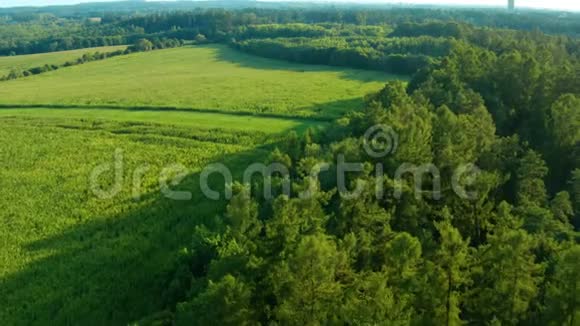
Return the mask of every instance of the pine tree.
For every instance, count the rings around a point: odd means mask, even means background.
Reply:
[[[544,179],[548,173],[548,169],[545,163],[539,154],[531,150],[529,150],[520,161],[517,171],[517,192],[518,202],[521,204],[527,204],[532,203],[541,207],[546,203],[547,197]]]
[[[436,228],[440,236],[440,246],[435,255],[434,261],[438,268],[443,284],[439,287],[444,290],[442,303],[444,304],[443,309],[437,309],[434,320],[438,321],[437,323],[443,325],[460,325],[462,322],[459,315],[461,311],[460,307],[462,299],[460,291],[460,287],[468,283],[470,275],[467,269],[470,262],[468,240],[464,240],[458,230],[452,226],[449,217],[443,221],[435,224]]]
[[[388,282],[388,286],[392,288],[395,301],[399,306],[399,318],[409,318],[415,314],[413,303],[415,301],[416,289],[416,283],[415,279],[418,274],[419,268],[422,262],[422,250],[421,245],[418,239],[406,233],[398,233],[391,241],[387,242],[384,246],[382,259],[384,263],[382,270],[389,275]]]
[[[539,291],[538,286],[543,277],[543,266],[536,263],[532,251],[534,244],[533,238],[523,230],[513,230],[503,226],[499,226],[492,235],[488,237],[488,245],[479,247],[479,262],[474,271],[473,288],[467,303],[471,318],[490,321],[495,318],[504,324],[513,325],[526,318],[531,301],[535,298]]]
[[[554,324],[572,326],[577,326],[580,322],[580,245],[576,244],[560,254],[559,258],[556,265],[554,275],[547,289],[548,321]]]
[[[190,301],[178,305],[176,321],[176,325],[197,325],[201,326],[210,325],[252,325],[259,325],[254,318],[254,312],[251,303],[252,291],[252,287],[230,275],[228,275],[216,282],[210,280],[206,289]]]
[[[388,274],[384,272],[366,272],[358,274],[352,286],[344,290],[345,294],[345,298],[341,310],[341,321],[343,324],[356,325],[409,325],[411,315],[396,300],[392,289],[387,285],[388,281]]]
[[[303,237],[296,249],[291,255],[287,261],[283,261],[278,267],[274,268],[270,277],[278,305],[275,311],[276,317],[283,325],[321,325],[336,317],[337,310],[341,297],[341,289],[340,284],[336,282],[337,265],[340,260],[339,253],[334,242],[322,233]]]

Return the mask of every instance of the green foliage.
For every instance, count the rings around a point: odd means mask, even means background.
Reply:
[[[271,278],[275,287],[274,292],[277,296],[279,301],[279,306],[275,311],[276,318],[285,325],[317,325],[324,321],[329,321],[333,319],[333,309],[340,301],[340,285],[336,282],[337,272],[337,264],[340,264],[340,258],[334,243],[320,234],[303,236],[295,251],[288,256],[288,261],[283,263],[273,271]]]
[[[146,39],[141,39],[137,41],[134,46],[130,48],[132,51],[139,52],[145,52],[153,50],[154,45],[153,44],[152,42]]]
[[[202,34],[197,34],[194,39],[197,44],[202,44],[206,42],[207,40],[207,38]]]
[[[175,323],[178,325],[207,325],[212,324],[218,319],[221,325],[257,325],[257,323],[252,322],[251,297],[252,290],[250,286],[230,275],[226,275],[224,278],[217,282],[210,281],[205,292],[199,293],[192,301],[178,305],[178,318]]]
[[[392,35],[402,37],[430,36],[435,37],[449,37],[460,38],[464,37],[466,26],[455,22],[431,21],[433,22],[417,23],[413,23],[409,22],[398,25],[396,29],[393,31]]]
[[[442,222],[434,224],[440,235],[440,247],[435,254],[434,260],[436,265],[439,268],[438,275],[444,276],[440,278],[440,283],[435,287],[442,290],[438,294],[440,306],[434,308],[434,315],[431,320],[436,323],[447,325],[459,325],[463,323],[460,318],[462,298],[461,291],[462,286],[468,285],[470,278],[470,273],[467,269],[470,263],[469,240],[463,240],[459,231],[452,226],[450,220],[447,219]]]
[[[233,43],[237,49],[257,55],[290,61],[312,64],[325,64],[383,71],[396,74],[412,74],[432,63],[431,57],[441,57],[448,54],[453,45],[453,41],[448,39],[439,39],[426,37],[412,38],[356,37],[335,37],[313,38],[300,37],[296,38],[251,39]]]
[[[554,324],[565,325],[576,325],[580,316],[580,303],[578,299],[580,296],[580,276],[578,272],[580,269],[580,246],[577,244],[559,254],[558,263],[553,278],[548,287],[546,300],[548,307],[548,316],[547,320]]]
[[[236,198],[231,202],[242,212],[249,212],[247,225],[229,222],[248,230],[250,247],[227,241],[216,250],[234,253],[243,264],[232,263],[231,256],[214,258],[210,265],[221,266],[220,275],[228,273],[228,266],[258,285],[253,295],[262,324],[354,324],[425,325],[575,323],[577,313],[573,272],[578,270],[571,247],[577,246],[577,188],[579,177],[574,165],[576,140],[553,129],[573,130],[575,95],[562,95],[565,89],[554,86],[570,75],[539,64],[556,60],[539,49],[543,47],[556,51],[551,38],[539,34],[529,46],[530,52],[519,52],[528,45],[514,36],[513,45],[488,44],[489,50],[462,40],[455,42],[451,53],[440,61],[415,75],[411,83],[389,82],[377,93],[366,97],[364,110],[348,113],[321,136],[287,134],[285,142],[269,155],[268,162],[286,162],[291,169],[289,177],[295,191],[314,183],[315,199],[300,198],[295,192],[268,201],[257,196],[259,187],[252,185],[252,197],[243,202]],[[331,174],[337,169],[331,164],[329,173],[314,181],[305,172],[318,161],[335,159],[342,154],[348,162],[362,162],[362,170],[347,176],[347,186],[361,185],[361,194],[354,198],[343,197],[337,190],[338,182]],[[390,126],[397,135],[398,147],[385,158],[370,157],[362,148],[366,130],[379,124]],[[391,178],[404,163],[436,166],[439,174],[417,179],[410,174]],[[298,52],[303,41],[309,46],[332,38],[248,39],[245,44],[294,43]],[[458,25],[449,24],[434,32],[466,39],[497,31],[454,30]],[[568,165],[562,165],[547,146],[569,148]],[[455,179],[458,168],[476,166],[474,174]],[[554,174],[561,165],[569,183],[559,181]],[[441,189],[442,197],[425,196],[437,184]],[[372,168],[381,163],[387,175],[376,175]],[[573,66],[574,62],[565,52],[560,59]],[[466,188],[463,194],[457,190],[458,184]],[[312,60],[328,61],[323,55]],[[511,84],[514,75],[521,79]],[[377,197],[379,187],[384,197]]]
[[[468,309],[473,315],[485,320],[496,319],[505,324],[516,324],[526,318],[526,313],[530,307],[532,300],[537,296],[539,291],[538,287],[542,279],[543,267],[534,262],[535,258],[532,252],[534,241],[532,237],[523,230],[512,230],[501,227],[488,237],[488,245],[480,247],[478,255],[479,266],[474,272],[474,284],[478,285],[471,291],[471,297],[468,301]]]
[[[580,99],[570,93],[559,98],[550,108],[550,117],[548,129],[554,134],[555,145],[565,150],[571,150],[573,146],[577,145],[580,141],[580,110],[577,109],[580,107]]]
[[[327,35],[331,31],[323,26],[310,24],[296,23],[292,23],[290,24],[268,24],[244,26],[242,27],[236,32],[235,37],[238,39],[262,38],[281,37],[318,37]]]
[[[547,195],[543,179],[547,176],[548,168],[538,153],[529,150],[520,161],[520,165],[517,170],[517,179],[518,185],[517,187],[518,201],[523,204],[528,203],[534,203],[541,206],[546,203]]]
[[[378,324],[387,322],[392,325],[404,324],[408,322],[405,316],[397,318],[399,314],[400,305],[395,299],[391,289],[387,286],[388,274],[381,272],[370,272],[366,274],[359,275],[350,289],[345,292],[345,303],[343,307],[343,322],[360,325],[367,324]]]

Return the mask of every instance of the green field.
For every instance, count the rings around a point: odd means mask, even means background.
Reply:
[[[86,53],[92,53],[96,52],[107,53],[126,48],[126,46],[112,46],[108,47],[98,47],[85,49],[57,52],[27,55],[0,57],[0,76],[6,76],[13,68],[25,69],[43,66],[48,64],[61,65],[69,61],[75,60],[81,57]]]
[[[0,317],[4,325],[32,324],[50,320],[52,324],[122,324],[139,318],[144,311],[153,312],[162,305],[165,274],[172,266],[180,247],[189,243],[193,226],[221,212],[224,202],[207,200],[199,190],[198,172],[209,162],[224,162],[237,175],[251,162],[262,161],[266,154],[263,148],[281,132],[306,127],[299,121],[190,112],[135,112],[104,110],[99,114],[94,110],[37,110],[0,110],[0,195],[3,199],[0,203],[0,270],[2,307]],[[92,169],[102,164],[112,164],[115,150],[123,150],[123,189],[114,199],[100,200],[89,190],[88,183]],[[189,176],[176,188],[191,191],[194,197],[188,201],[167,200],[159,190],[158,179],[162,168],[177,163],[187,167]],[[132,176],[137,169],[148,165],[142,185],[142,197],[138,200],[133,199]],[[99,179],[103,186],[109,184],[114,176],[108,174]],[[219,179],[212,187],[220,189]]]
[[[386,81],[394,77],[378,72],[295,64],[255,57],[237,52],[224,46],[213,45],[201,47],[186,47],[133,54],[85,64],[26,78],[5,82],[0,85],[0,104],[48,104],[135,106],[171,106],[185,108],[273,114],[296,116],[314,116],[335,117],[346,111],[360,107],[362,96],[377,91]]]

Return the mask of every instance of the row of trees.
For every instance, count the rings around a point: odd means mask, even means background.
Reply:
[[[161,39],[157,38],[152,40],[144,39],[140,39],[133,45],[124,50],[119,50],[111,52],[102,52],[86,53],[81,57],[73,61],[69,61],[61,65],[47,64],[43,66],[24,69],[18,68],[12,69],[8,75],[0,78],[0,81],[6,81],[40,74],[56,70],[67,67],[84,64],[89,62],[103,60],[109,58],[136,52],[145,52],[160,49],[178,47],[183,45],[183,41],[175,39]]]
[[[60,18],[48,21],[40,19],[24,23],[15,23],[0,24],[0,55],[21,54],[27,54],[60,51],[101,46],[109,46],[129,44],[137,39],[129,39],[133,35],[142,34],[143,30],[139,28],[122,28],[110,25],[99,25],[87,24],[83,21],[71,18]]]
[[[406,38],[332,37],[323,38],[288,38],[266,39],[252,39],[232,43],[237,49],[257,55],[297,62],[313,64],[322,64],[380,70],[397,74],[412,74],[430,65],[436,58],[446,56],[456,42],[450,39],[426,37]]]
[[[8,75],[0,78],[0,81],[4,81],[22,78],[26,77],[40,74],[56,70],[67,67],[79,65],[93,61],[103,60],[109,58],[129,53],[127,50],[119,50],[111,52],[106,53],[98,52],[90,53],[86,53],[74,61],[69,61],[61,65],[49,64],[42,66],[23,69],[18,67],[11,69]]]
[[[254,54],[298,62],[349,66],[359,68],[383,70],[390,72],[412,74],[425,67],[432,62],[437,62],[436,58],[447,56],[452,48],[468,44],[485,49],[497,57],[515,50],[539,58],[549,58],[547,64],[551,66],[561,65],[565,62],[577,61],[580,43],[578,39],[565,36],[553,36],[537,32],[525,32],[501,29],[479,28],[466,24],[453,22],[430,21],[423,23],[406,23],[398,25],[388,37],[366,35],[357,37],[357,31],[350,26],[341,27],[330,24],[313,25],[312,31],[322,32],[322,27],[326,28],[323,32],[328,36],[302,37],[287,38],[283,36],[298,34],[300,30],[305,29],[302,25],[260,25],[244,30],[233,43],[237,48]],[[384,31],[389,29],[384,26],[374,26]]]
[[[240,40],[270,38],[277,38],[306,37],[310,38],[323,37],[351,37],[355,36],[376,37],[384,37],[391,32],[391,28],[387,25],[370,26],[366,25],[350,25],[330,23],[315,24],[293,23],[288,24],[273,24],[251,25],[239,27],[234,33],[235,39]]]
[[[406,22],[398,25],[391,35],[397,37],[414,37],[421,36],[444,37],[453,37],[459,39],[464,37],[467,31],[468,27],[466,24],[461,24],[456,22],[440,21],[430,21],[422,23],[412,22]]]
[[[136,41],[135,44],[127,48],[127,53],[136,52],[145,52],[149,51],[162,49],[179,47],[184,44],[184,40],[165,38],[155,38],[151,40],[144,38]]]
[[[372,25],[376,26],[386,24],[395,26],[406,23],[422,23],[429,20],[436,20],[445,21],[448,28],[453,29],[453,22],[446,23],[451,21],[498,28],[506,28],[531,31],[537,29],[556,34],[578,35],[580,24],[578,18],[578,14],[570,13],[563,15],[553,12],[522,12],[517,15],[502,10],[484,9],[444,9],[438,10],[414,8],[382,8],[378,6],[371,8],[358,7],[310,8],[306,7],[291,9],[287,8],[279,9],[249,8],[238,10],[226,10],[218,9],[172,12],[166,12],[131,18],[119,22],[123,26],[139,26],[144,28],[148,33],[175,28],[196,28],[202,26],[229,33],[237,26],[241,26],[261,24],[278,24],[301,23],[309,24],[326,23],[363,25]]]

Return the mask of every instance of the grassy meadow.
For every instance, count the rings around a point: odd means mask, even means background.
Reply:
[[[378,72],[296,64],[256,57],[238,52],[222,45],[213,45],[200,47],[185,47],[133,54],[85,64],[3,83],[0,88],[0,104],[11,104],[108,105],[124,107],[137,106],[163,106],[232,112],[266,113],[293,116],[314,116],[335,117],[348,110],[359,107],[363,96],[376,91],[388,80],[395,77]]]
[[[207,163],[224,162],[237,176],[249,163],[262,160],[267,153],[263,148],[277,137],[273,130],[280,132],[303,128],[297,121],[231,116],[226,120],[217,115],[214,123],[186,123],[186,115],[200,115],[194,112],[184,114],[180,123],[172,124],[178,117],[162,118],[153,124],[148,112],[105,112],[98,119],[86,118],[94,112],[68,110],[64,112],[48,110],[0,110],[0,195],[3,199],[0,203],[0,270],[2,307],[0,317],[4,325],[37,324],[49,320],[54,324],[122,324],[138,318],[143,311],[155,311],[163,304],[164,274],[172,267],[181,246],[189,242],[192,228],[197,224],[220,213],[225,202],[208,200],[200,192],[198,174]],[[94,168],[103,164],[112,164],[116,150],[121,150],[123,157],[123,188],[113,199],[100,200],[89,189],[89,179]],[[176,163],[187,167],[188,176],[175,189],[192,191],[192,200],[178,201],[167,199],[159,190],[159,176],[162,169]],[[132,192],[133,173],[145,165],[149,169],[144,174],[140,199],[136,200]],[[107,188],[115,178],[108,172],[99,179],[99,187]],[[216,180],[211,188],[219,189],[223,181]],[[123,119],[134,113],[138,116],[131,121]],[[223,129],[214,129],[217,124],[223,125]],[[244,126],[237,130],[227,126]],[[102,117],[120,119],[115,122]]]
[[[43,66],[48,64],[61,65],[69,61],[75,60],[81,57],[86,53],[92,53],[96,52],[107,53],[126,48],[126,46],[111,46],[107,47],[99,47],[76,50],[56,52],[26,55],[14,56],[8,56],[0,57],[0,76],[4,76],[10,73],[11,70],[15,68],[24,69]]]

